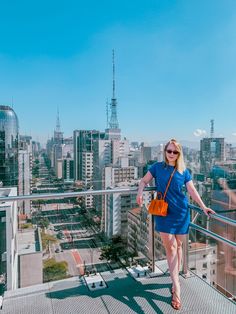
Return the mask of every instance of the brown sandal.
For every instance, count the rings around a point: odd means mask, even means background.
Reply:
[[[171,306],[176,310],[180,310],[181,306],[181,302],[175,291],[173,291],[172,296]],[[175,295],[175,300],[174,298]]]

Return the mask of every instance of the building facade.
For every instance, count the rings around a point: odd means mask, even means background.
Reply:
[[[31,137],[25,136],[20,136],[19,160],[19,175],[18,194],[21,195],[31,195],[32,181],[32,146]],[[31,206],[31,201],[29,200],[24,200],[22,201],[18,201],[18,205],[20,212],[27,215],[30,214]]]
[[[217,162],[221,162],[225,160],[225,143],[224,138],[215,138],[209,137],[211,138],[203,138],[200,142],[200,172],[208,176],[210,173],[212,166]]]
[[[11,107],[7,106],[0,106],[0,181],[2,182],[2,186],[9,187],[18,186],[18,162],[19,140],[19,126],[18,119],[14,111]]]
[[[75,130],[73,133],[74,158],[74,177],[75,181],[82,181],[83,155],[84,152],[93,153],[95,149],[94,145],[97,140],[101,139],[105,139],[105,134],[106,133],[95,130]]]
[[[7,290],[15,290],[18,286],[18,258],[16,238],[17,238],[17,203],[15,202],[4,202],[0,204],[0,278],[3,278],[0,282],[0,289],[2,292],[6,289]],[[17,195],[17,187],[11,188],[0,188],[0,197],[9,197]]]

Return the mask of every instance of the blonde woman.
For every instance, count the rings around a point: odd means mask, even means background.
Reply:
[[[164,162],[157,162],[153,164],[145,176],[141,180],[139,186],[137,197],[137,204],[142,205],[142,194],[145,187],[154,177],[157,191],[164,193],[170,177],[175,168],[176,170],[173,176],[165,199],[168,204],[168,213],[166,217],[159,216],[155,216],[155,229],[160,232],[161,238],[164,245],[172,283],[172,299],[171,304],[174,309],[179,310],[181,306],[180,292],[179,273],[181,267],[182,255],[182,244],[186,233],[188,233],[190,220],[190,213],[188,207],[188,199],[182,191],[183,184],[185,185],[189,194],[192,198],[201,208],[206,215],[215,213],[213,210],[205,206],[193,184],[191,176],[188,170],[186,169],[183,157],[182,147],[175,139],[171,139],[165,146],[164,151]]]

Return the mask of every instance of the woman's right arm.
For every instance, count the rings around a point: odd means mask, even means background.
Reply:
[[[153,178],[152,174],[148,171],[146,175],[141,179],[139,184],[138,193],[136,199],[137,202],[139,206],[141,206],[143,201],[143,196],[142,198],[143,191],[146,186]]]

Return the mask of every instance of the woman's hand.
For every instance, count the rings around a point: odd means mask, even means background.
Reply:
[[[142,206],[143,201],[143,197],[142,194],[137,194],[136,201],[139,206]]]
[[[140,206],[142,206],[143,200],[143,191],[145,187],[153,178],[153,177],[149,171],[148,171],[144,177],[140,180],[139,185],[138,191],[136,199],[137,204]]]
[[[205,206],[205,207],[202,208],[203,211],[205,215],[207,215],[209,218],[209,214],[215,214],[215,211],[210,208]]]

